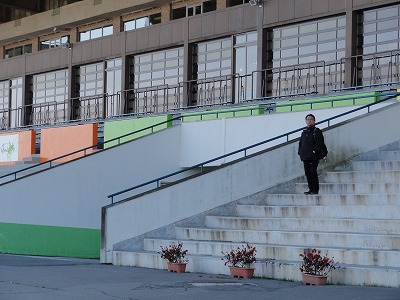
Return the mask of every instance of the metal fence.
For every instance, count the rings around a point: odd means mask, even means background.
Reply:
[[[283,67],[258,70],[246,75],[233,74],[209,78],[186,81],[173,85],[163,85],[130,89],[114,94],[104,94],[73,98],[58,102],[50,102],[26,105],[13,109],[0,109],[0,129],[4,130],[21,127],[38,126],[77,121],[86,121],[119,117],[127,115],[150,114],[157,114],[197,107],[219,106],[229,104],[298,96],[314,94],[325,94],[333,90],[340,90],[345,88],[345,70],[351,70],[351,86],[356,87],[364,87],[376,85],[394,85],[400,82],[400,50],[370,54],[354,56],[331,62],[320,61],[316,62]]]

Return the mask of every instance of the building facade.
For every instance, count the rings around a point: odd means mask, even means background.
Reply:
[[[260,0],[158,1],[98,0],[66,1],[58,0],[39,0],[35,1],[21,1],[18,7],[0,6],[3,16],[0,33],[0,128],[5,131],[37,126],[53,125],[71,122],[89,122],[128,115],[161,114],[175,112],[193,107],[198,108],[263,101],[278,101],[282,98],[321,95],[354,87],[358,88],[385,85],[397,85],[399,81],[400,2],[390,0]]]

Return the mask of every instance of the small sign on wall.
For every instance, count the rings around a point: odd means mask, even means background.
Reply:
[[[0,136],[0,162],[3,162],[18,161],[18,135],[3,135],[5,136]]]

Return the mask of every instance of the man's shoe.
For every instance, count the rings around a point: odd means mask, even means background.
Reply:
[[[303,193],[306,195],[309,195],[313,193],[311,191],[307,191]]]
[[[313,195],[318,195],[318,192],[311,192],[308,194]]]

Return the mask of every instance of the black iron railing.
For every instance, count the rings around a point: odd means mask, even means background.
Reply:
[[[302,131],[305,127],[301,127],[301,128],[288,132],[270,139],[265,140],[237,150],[194,165],[190,167],[165,175],[129,188],[120,191],[106,196],[111,199],[111,204],[115,203],[114,202],[114,197],[118,196],[145,186],[156,183],[157,188],[160,187],[160,183],[161,181],[179,174],[192,170],[200,168],[200,174],[202,174],[205,166],[213,162],[232,156],[236,154],[243,153],[243,157],[247,157],[247,151],[255,148],[262,145],[284,138],[286,138],[286,142],[290,141],[289,140],[289,136],[295,133]],[[388,93],[374,96],[379,97],[385,96],[386,98],[379,101],[356,108],[344,113],[339,114],[335,116],[316,123],[316,125],[326,123],[328,128],[330,125],[330,121],[337,119],[346,115],[365,109],[367,109],[367,113],[371,112],[370,111],[370,107],[375,105],[397,97],[400,95],[398,92]],[[303,105],[307,103],[302,103],[300,104],[292,104],[292,106],[299,105]],[[371,95],[367,96],[362,96],[357,99],[368,97],[371,97]],[[333,100],[324,100],[327,101],[335,101]],[[347,100],[342,98],[339,100]],[[348,99],[355,98],[354,96]]]

